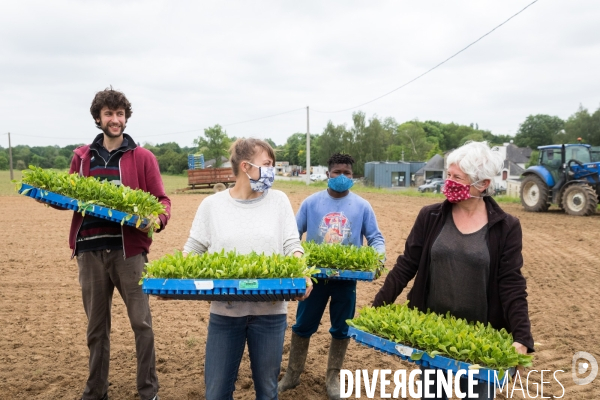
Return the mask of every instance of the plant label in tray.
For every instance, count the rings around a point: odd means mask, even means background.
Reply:
[[[194,283],[196,290],[213,290],[214,288],[214,282],[211,280],[195,280]]]
[[[239,284],[239,289],[258,289],[259,283],[258,285],[258,280],[254,279],[255,280],[241,280]]]
[[[395,347],[395,348],[398,352],[400,354],[404,356],[409,357],[411,356],[414,350],[413,348],[406,346],[398,344]]]

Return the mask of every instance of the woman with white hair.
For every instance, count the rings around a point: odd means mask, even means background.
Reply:
[[[499,152],[491,150],[486,142],[469,142],[451,153],[447,159],[447,178],[442,191],[448,199],[444,202],[424,207],[420,212],[405,244],[404,254],[400,255],[374,300],[373,307],[393,303],[409,282],[414,278],[413,286],[407,296],[411,306],[425,312],[429,309],[441,315],[449,312],[456,317],[475,322],[489,323],[498,330],[504,328],[513,335],[515,349],[522,354],[534,351],[528,312],[526,282],[521,272],[522,262],[522,233],[519,220],[503,211],[500,207],[488,194],[488,190],[504,163]],[[476,391],[480,399],[493,398],[493,390],[487,390],[487,385],[479,384]],[[429,392],[436,393],[437,389],[433,384]],[[463,379],[460,386],[466,388],[467,381]],[[448,399],[443,395],[438,399]]]

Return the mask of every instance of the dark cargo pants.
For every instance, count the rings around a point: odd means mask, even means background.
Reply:
[[[158,381],[155,369],[155,358],[154,337],[148,296],[143,293],[139,282],[147,257],[143,254],[124,259],[122,250],[103,250],[80,253],[77,257],[84,309],[88,318],[87,343],[90,352],[89,365],[89,376],[82,399],[100,399],[108,390],[108,376],[110,356],[111,308],[114,289],[116,287],[124,301],[135,338],[137,362],[137,389],[141,400],[151,399],[158,393]]]

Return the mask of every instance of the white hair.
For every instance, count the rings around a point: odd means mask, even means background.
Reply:
[[[458,166],[470,179],[472,183],[478,182],[483,180],[488,179],[493,183],[494,177],[498,175],[503,168],[504,160],[497,148],[491,149],[486,141],[481,142],[469,141],[462,146],[450,153],[447,158],[447,167],[454,165]]]

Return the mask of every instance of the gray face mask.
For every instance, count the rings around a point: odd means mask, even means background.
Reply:
[[[253,179],[246,173],[250,181],[250,185],[252,190],[258,192],[263,192],[267,190],[272,186],[274,179],[275,174],[274,171],[274,167],[260,167],[255,165],[251,163],[247,163],[259,169],[259,176],[258,180]]]

